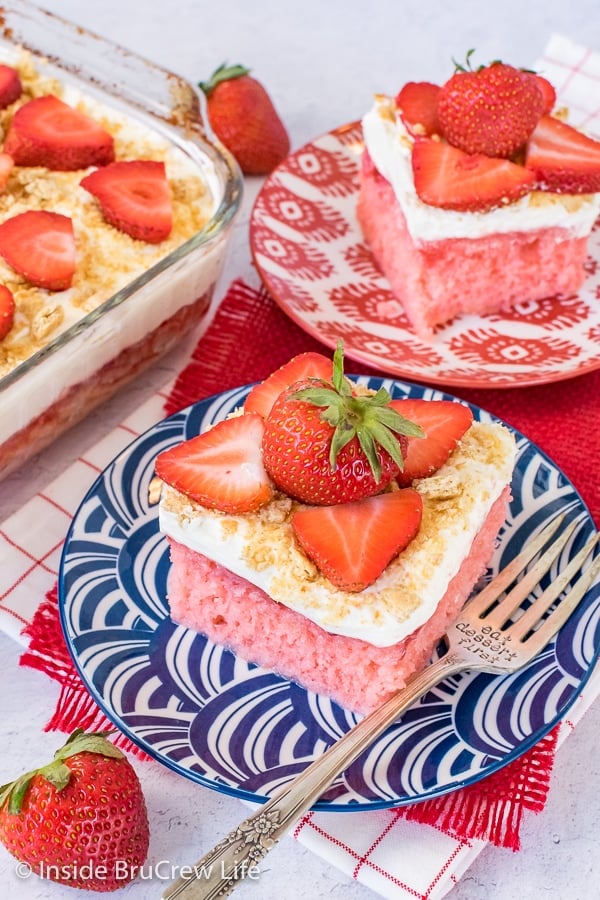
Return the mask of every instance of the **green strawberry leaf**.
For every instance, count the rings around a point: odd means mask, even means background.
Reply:
[[[352,383],[343,375],[343,346],[340,340],[334,353],[332,387],[317,385],[296,391],[290,395],[294,399],[301,400],[324,409],[319,416],[334,428],[330,449],[329,460],[332,473],[336,469],[337,459],[341,449],[356,436],[377,483],[381,477],[381,465],[378,448],[384,449],[402,471],[403,461],[396,435],[424,437],[424,432],[418,425],[409,421],[388,405],[391,400],[389,392],[382,386],[374,395],[354,396]]]
[[[52,762],[22,775],[13,781],[0,787],[0,810],[8,802],[7,810],[9,814],[19,814],[29,785],[34,775],[42,775],[59,791],[65,788],[69,782],[72,774],[70,769],[63,760],[82,752],[90,752],[114,758],[123,758],[125,754],[106,739],[111,732],[86,733],[81,729],[76,729],[69,737],[63,746],[56,751]]]
[[[103,732],[85,733],[82,729],[78,729],[72,733],[63,747],[59,748],[54,755],[54,760],[63,760],[81,752],[90,752],[115,758],[122,758],[124,755],[120,749],[105,738],[112,732]]]
[[[230,65],[223,63],[215,70],[207,82],[199,82],[198,85],[203,92],[208,96],[220,83],[249,74],[249,69],[239,64]]]

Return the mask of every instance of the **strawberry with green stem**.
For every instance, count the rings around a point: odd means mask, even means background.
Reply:
[[[108,740],[106,732],[88,733],[78,728],[55,754],[52,762],[25,774],[0,788],[0,841],[12,855],[43,877],[83,889],[105,892],[121,888],[134,878],[147,857],[149,842],[149,826],[146,806],[138,776],[124,754]]]
[[[290,142],[287,131],[268,93],[261,83],[251,75],[249,69],[241,65],[222,64],[207,82],[200,82],[199,86],[206,96],[209,121],[216,135],[234,156],[243,172],[249,175],[267,175],[289,154]]]
[[[326,505],[344,503],[382,492],[402,469],[406,437],[422,435],[420,427],[406,420],[390,406],[391,397],[383,387],[374,394],[361,395],[353,384],[345,378],[343,370],[343,352],[341,342],[334,353],[332,381],[320,379],[294,384],[279,396],[266,419],[262,447],[265,468],[276,486],[291,497],[309,504]]]
[[[465,66],[455,63],[456,72],[441,88],[438,96],[437,111],[443,134],[449,143],[467,153],[506,158],[510,157],[524,146],[539,120],[545,106],[545,97],[534,74],[499,61],[473,69],[471,65],[471,56],[474,51],[469,50]]]

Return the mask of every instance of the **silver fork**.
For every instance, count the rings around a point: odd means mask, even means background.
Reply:
[[[228,895],[245,877],[257,878],[259,861],[313,804],[340,772],[344,771],[403,711],[440,681],[465,669],[502,673],[513,673],[538,655],[569,617],[600,571],[600,554],[551,610],[577,574],[599,538],[595,533],[541,594],[522,610],[523,604],[570,539],[577,522],[563,530],[525,574],[518,577],[559,530],[565,517],[559,517],[530,541],[522,552],[464,607],[458,620],[446,633],[447,652],[412,678],[405,687],[365,717],[290,783],[246,819],[195,864],[185,867],[184,874],[163,891],[162,900],[210,900]]]

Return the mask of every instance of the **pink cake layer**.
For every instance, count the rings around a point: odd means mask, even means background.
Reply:
[[[430,340],[436,327],[461,314],[485,315],[509,309],[515,304],[578,290],[585,277],[583,266],[587,256],[587,239],[572,237],[568,230],[557,227],[474,238],[458,238],[415,243],[408,231],[405,217],[389,183],[375,168],[366,152],[361,169],[357,213],[358,221],[379,267],[390,283],[393,292],[400,301],[415,332],[425,340]]]
[[[455,619],[492,556],[498,531],[505,520],[510,491],[508,486],[493,506],[459,571],[450,583],[434,615],[423,625],[399,643],[388,647],[378,647],[358,639],[330,634],[300,614],[272,600],[263,591],[209,559],[169,539],[172,565],[168,587],[170,611],[172,620],[205,635],[217,644],[226,646],[244,659],[276,672],[314,692],[327,695],[348,709],[358,712],[366,712],[380,704],[396,690],[403,687],[410,675],[424,667],[449,624]]]
[[[82,420],[90,411],[109,398],[144,370],[154,364],[177,344],[201,322],[208,310],[214,289],[213,285],[204,294],[190,304],[182,307],[139,341],[129,346],[89,377],[66,390],[61,396],[38,416],[0,445],[0,480],[16,469],[32,456],[40,452],[66,430]]]

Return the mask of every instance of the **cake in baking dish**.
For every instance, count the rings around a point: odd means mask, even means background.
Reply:
[[[0,376],[6,375],[203,228],[215,209],[215,200],[199,167],[171,142],[125,114],[105,106],[73,87],[43,73],[28,53],[15,51],[14,69],[22,86],[17,98],[0,110],[3,139],[0,162],[7,161],[6,171],[0,164],[0,176],[4,182],[0,197],[0,282],[11,290],[15,301],[14,321],[0,342]],[[132,207],[135,193],[145,193],[149,207],[147,225],[132,229],[117,212],[126,202],[116,196],[128,193],[131,215],[143,214]],[[44,244],[54,239],[54,222],[63,227],[65,248],[61,255],[48,253],[47,270],[39,262]],[[36,243],[36,253],[26,252],[24,260],[17,258],[15,248],[29,240]],[[98,173],[113,177],[112,182],[105,181],[103,203],[99,200]],[[37,232],[33,220],[21,217],[42,211],[45,215]],[[86,129],[69,115],[85,116]],[[13,234],[6,224],[24,223]],[[154,191],[162,204],[154,203]]]
[[[174,347],[200,323],[208,311],[241,195],[239,175],[232,158],[206,131],[194,89],[181,79],[107,43],[103,52],[112,59],[108,86],[81,62],[69,65],[69,50],[85,53],[88,39],[92,45],[90,65],[103,48],[96,39],[75,28],[63,41],[66,60],[50,50],[46,57],[4,41],[0,47],[0,387],[3,414],[0,424],[0,479],[18,467]],[[135,93],[136,76],[142,69],[147,80],[148,96]]]
[[[511,433],[502,425],[474,421],[470,408],[457,402],[414,399],[391,400],[376,394],[384,409],[400,415],[400,431],[394,433],[403,458],[401,468],[391,464],[386,450],[377,444],[382,467],[381,480],[374,482],[354,438],[338,455],[335,471],[330,468],[331,425],[321,420],[321,408],[295,393],[329,384],[321,376],[296,382],[297,357],[274,387],[270,379],[251,392],[243,410],[199,436],[160,453],[155,468],[161,483],[159,523],[170,544],[171,568],[167,585],[171,619],[235,651],[242,658],[272,670],[355,711],[364,712],[376,706],[426,664],[445,629],[456,616],[488,564],[506,516],[516,447]],[[317,467],[317,488],[303,474]]]
[[[402,305],[414,331],[424,340],[432,340],[437,327],[460,315],[498,313],[520,303],[575,291],[583,284],[588,238],[600,209],[600,143],[564,122],[564,111],[555,110],[555,89],[539,75],[499,63],[476,70],[460,70],[442,87],[426,82],[410,82],[394,97],[378,95],[363,121],[364,146],[357,211],[358,222],[379,266]]]

